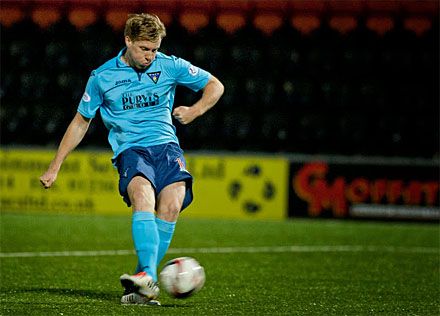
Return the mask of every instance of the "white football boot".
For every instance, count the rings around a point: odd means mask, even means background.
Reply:
[[[121,284],[125,289],[124,294],[121,299],[121,304],[134,304],[157,305],[161,304],[155,300],[159,294],[159,288],[157,283],[153,281],[151,276],[144,272],[141,272],[135,275],[131,275],[125,274],[120,277]]]
[[[152,305],[159,306],[161,305],[159,301],[157,300],[150,299],[147,297],[134,292],[133,293],[127,294],[122,296],[121,300],[121,304],[124,305]]]

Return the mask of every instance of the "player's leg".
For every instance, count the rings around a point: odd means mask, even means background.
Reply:
[[[125,288],[125,292],[121,300],[122,304],[147,304],[158,296],[159,292],[157,284],[157,254],[159,243],[159,237],[154,215],[155,195],[154,189],[150,182],[142,176],[135,176],[130,182],[127,188],[128,196],[133,207],[132,230],[133,239],[141,272],[134,275],[123,274],[120,279],[122,284]]]
[[[141,176],[135,176],[130,182],[127,188],[128,195],[133,206],[132,229],[133,240],[138,258],[139,265],[141,271],[145,272],[151,276],[156,283],[157,279],[157,253],[159,242],[159,237],[154,214],[155,200],[155,191],[150,182],[150,181]]]
[[[174,233],[176,222],[182,207],[186,192],[186,185],[185,181],[178,181],[167,186],[161,191],[158,197],[156,222],[160,239],[157,258],[157,264],[158,266],[168,249]]]
[[[155,180],[154,168],[151,164],[148,149],[136,147],[128,149],[120,154],[115,161],[120,176],[119,181],[119,191],[127,205],[133,207],[132,222],[132,234],[135,247],[138,257],[140,271],[134,275],[125,274],[120,277],[121,283],[124,287],[125,291],[121,301],[124,304],[145,304],[152,300],[159,294],[159,289],[156,283],[157,279],[157,252],[159,240],[155,218],[154,211],[156,200],[154,178]]]
[[[192,189],[192,183],[193,179],[191,175],[186,169],[186,162],[181,148],[175,143],[170,143],[165,145],[162,157],[158,166],[157,172],[159,176],[156,182],[156,187],[158,195],[157,201],[156,218],[160,239],[157,264],[158,265],[167,251],[174,233],[176,222],[180,212],[190,204],[193,198]]]
[[[157,218],[165,221],[172,222],[176,222],[178,218],[180,212],[182,208],[183,201],[185,197],[186,191],[186,181],[178,181],[167,186],[161,191],[158,197],[157,208]]]

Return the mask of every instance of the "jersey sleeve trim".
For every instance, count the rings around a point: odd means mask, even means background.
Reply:
[[[79,113],[83,116],[87,118],[90,118],[91,119],[95,117],[95,115],[92,115],[84,112],[82,109],[78,108],[77,111]]]

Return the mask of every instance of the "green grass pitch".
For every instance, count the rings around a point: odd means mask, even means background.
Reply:
[[[17,214],[2,213],[1,218],[1,270],[0,315],[241,315],[439,315],[439,269],[440,265],[439,242],[439,228],[438,224],[304,219],[277,222],[185,219],[179,221],[171,249],[162,262],[180,256],[193,256],[204,266],[207,277],[205,285],[199,293],[185,300],[173,299],[162,292],[160,296],[161,306],[121,306],[119,302],[122,290],[118,277],[124,273],[132,273],[137,262],[134,253],[110,254],[116,250],[133,250],[130,228],[131,217]],[[73,251],[110,251],[106,254],[74,255]],[[52,254],[61,251],[69,251],[64,256]],[[26,258],[10,253],[28,253]],[[47,252],[39,256],[32,256],[38,252]]]

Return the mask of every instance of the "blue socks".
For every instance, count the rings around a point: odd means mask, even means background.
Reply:
[[[160,240],[159,245],[157,257],[157,266],[158,266],[168,249],[172,239],[174,233],[176,222],[169,222],[156,218],[156,222],[158,230]]]
[[[136,272],[144,271],[151,276],[156,283],[157,279],[157,258],[159,243],[159,236],[154,214],[150,212],[138,211],[133,214],[132,221],[132,235],[138,259],[138,269],[141,270]]]
[[[132,227],[132,232],[134,243],[138,258],[138,264],[136,270],[136,274],[143,271],[151,275],[154,281],[157,281],[157,267],[167,251],[172,239],[174,233],[176,222],[168,222],[155,217],[153,213],[140,211],[133,214]]]

